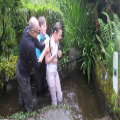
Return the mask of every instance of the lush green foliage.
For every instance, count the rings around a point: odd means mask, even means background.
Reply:
[[[99,37],[96,33],[96,36],[100,43],[102,52],[106,53],[105,54],[105,61],[103,61],[107,64],[106,65],[109,69],[110,74],[112,75],[113,58],[113,53],[114,51],[118,51],[119,49],[118,43],[119,44],[120,44],[119,37],[120,39],[119,35],[120,31],[119,30],[119,24],[120,22],[117,16],[115,14],[114,16],[114,20],[116,21],[111,21],[107,13],[103,12],[103,14],[107,16],[107,23],[105,24],[100,18],[98,19],[100,27],[100,35]]]
[[[13,56],[13,54],[10,54],[9,58],[1,58],[0,67],[0,72],[4,72],[6,76],[7,74],[8,78],[12,78],[14,75],[16,71],[16,64],[18,57],[19,56]]]
[[[84,75],[86,70],[87,71],[88,79],[88,85],[90,82],[90,77],[91,71],[91,67],[94,66],[96,59],[96,58],[98,55],[97,54],[98,50],[97,46],[95,42],[95,36],[92,35],[92,31],[86,31],[86,35],[84,36],[83,37],[83,41],[81,45],[83,47],[81,59],[78,61],[82,61],[81,69],[83,69],[83,71]]]
[[[0,80],[1,78],[0,83],[0,85],[3,86],[3,84],[5,81],[5,76],[9,76],[8,77],[7,79],[11,78],[15,73],[16,69],[16,56],[13,56],[12,53],[14,53],[16,45],[17,45],[16,36],[16,32],[12,25],[12,15],[13,11],[14,11],[18,8],[18,4],[20,7],[22,2],[21,0],[1,0],[0,5]]]
[[[64,39],[63,43],[67,45],[65,46],[69,46],[80,47],[78,48],[82,49],[82,54],[80,54],[81,58],[80,61],[82,61],[82,64],[80,69],[83,69],[83,72],[84,74],[87,69],[88,81],[88,85],[90,82],[90,80],[91,66],[95,64],[95,58],[97,54],[97,47],[95,41],[95,36],[93,36],[93,27],[94,27],[91,23],[90,19],[91,17],[88,12],[89,10],[90,9],[86,8],[87,2],[76,0],[77,1],[70,0],[66,2],[67,6],[66,11],[64,13],[65,21],[66,25],[65,23]]]
[[[13,56],[13,54],[11,54],[8,60],[8,58],[2,58],[1,61],[0,66],[0,70],[4,70],[5,74],[10,78],[12,78],[14,75],[16,71],[16,64],[18,57],[17,56]]]
[[[90,16],[89,18],[87,14],[86,16],[88,9],[85,8],[87,7],[85,7],[87,3],[86,3],[82,1],[76,0],[77,1],[70,0],[66,2],[67,6],[66,11],[64,14],[65,19],[66,17],[65,21],[66,25],[65,23],[65,31],[64,36],[65,34],[65,39],[70,46],[80,46],[83,36],[83,34],[84,36],[86,31],[89,27],[90,25],[89,21],[90,23],[89,19],[90,21]]]
[[[97,47],[95,41],[95,37],[92,30],[95,28],[89,26],[91,26],[91,24],[96,23],[96,29],[98,29],[98,22],[99,20],[100,28],[100,36],[96,35],[97,39],[100,41],[102,50],[105,54],[106,62],[107,66],[111,67],[112,68],[112,55],[114,50],[120,51],[120,40],[119,42],[120,34],[120,21],[117,15],[114,14],[114,21],[111,21],[107,13],[102,13],[107,16],[107,24],[103,22],[103,20],[97,18],[99,17],[98,12],[102,12],[98,10],[98,6],[100,2],[100,0],[95,0],[95,2],[94,3],[90,3],[80,0],[34,0],[23,0],[22,3],[22,7],[21,4],[21,0],[2,0],[1,4],[0,5],[0,15],[1,13],[0,20],[0,53],[1,57],[0,66],[0,73],[2,73],[2,75],[7,75],[9,79],[13,76],[16,71],[16,66],[17,56],[14,56],[10,53],[15,53],[14,55],[18,55],[19,47],[19,43],[24,29],[27,24],[31,16],[36,16],[37,18],[42,15],[46,17],[47,19],[48,28],[47,32],[50,36],[54,23],[59,20],[62,23],[63,27],[63,38],[60,45],[60,49],[62,49],[63,55],[64,56],[61,60],[62,63],[66,63],[69,59],[67,55],[68,49],[70,47],[78,47],[83,50],[82,51],[82,56],[80,60],[81,61],[82,61],[81,69],[83,69],[84,74],[86,70],[87,71],[88,77],[88,85],[90,82],[90,78],[91,68],[95,63],[95,58],[97,55]],[[104,10],[104,12],[107,7],[106,12],[110,11],[111,4],[112,0],[107,0],[102,0],[101,4],[103,4],[104,3],[102,1],[104,1],[105,4],[103,6],[102,10]],[[29,113],[25,115],[22,115],[22,113],[11,116],[11,118],[22,119],[23,119],[30,116]],[[114,106],[115,96],[111,96],[111,100],[112,106]],[[0,80],[0,83],[3,87],[3,80]],[[16,8],[19,4],[21,6],[20,7],[16,9]],[[92,18],[92,22],[91,19],[91,15],[93,15]],[[120,61],[119,64],[120,66]],[[112,69],[111,70],[112,73]]]
[[[4,50],[5,47],[9,45],[9,48],[11,48],[13,47],[9,44],[12,44],[15,40],[15,33],[13,29],[12,30],[11,21],[11,14],[13,10],[14,7],[14,11],[16,9],[19,4],[20,7],[21,3],[21,0],[2,0],[0,4],[0,15],[1,13],[0,18],[0,56]],[[2,42],[5,42],[3,43],[4,45],[2,48]],[[11,40],[8,40],[9,39]]]
[[[12,29],[13,27],[16,33],[16,36],[17,44],[19,44],[21,39],[21,37],[23,33],[23,31],[25,27],[28,23],[27,19],[28,11],[26,8],[18,8],[17,10],[13,10],[11,18],[12,24]]]
[[[6,29],[4,33],[4,37],[3,35],[1,43],[2,55],[8,57],[9,57],[10,53],[12,53],[12,51],[16,45],[16,38],[15,40],[16,35],[15,30],[11,27],[11,23],[8,19],[8,21],[7,25],[5,29]]]
[[[113,52],[116,51],[118,52],[119,58],[120,60],[120,21],[119,17],[115,14],[113,14],[114,21],[111,21],[107,13],[103,12],[103,14],[107,16],[107,21],[106,25],[102,20],[103,19],[98,19],[100,26],[100,36],[96,35],[98,40],[100,41],[101,49],[103,53],[104,51],[105,55],[105,61],[108,72],[109,74],[110,72],[110,78],[108,79],[112,79],[113,73]],[[117,97],[114,91],[113,88],[113,86],[111,90],[109,90],[106,94],[108,102],[109,100],[110,106],[109,104],[111,111],[111,113],[117,114],[120,118],[119,114],[120,108],[119,110],[117,103],[118,105],[117,101],[118,103],[117,99],[119,98],[120,94],[119,90],[118,93]],[[118,68],[118,81],[120,78],[120,61],[119,59]],[[109,92],[113,91],[112,93]],[[110,80],[109,83],[110,85]],[[106,88],[106,85],[105,86]]]

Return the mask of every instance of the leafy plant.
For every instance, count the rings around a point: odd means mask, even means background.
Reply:
[[[107,77],[112,81],[113,71],[113,52],[116,51],[117,51],[119,55],[119,59],[120,59],[120,46],[119,48],[120,42],[120,20],[116,14],[113,14],[113,16],[114,20],[112,21],[108,15],[107,13],[103,12],[102,12],[107,18],[107,23],[104,23],[102,19],[99,18],[98,20],[100,27],[100,33],[99,37],[97,34],[96,36],[100,43],[101,49],[101,50],[105,55],[104,60],[105,58],[106,64],[106,68],[107,66],[108,73],[110,73],[110,75],[108,74],[109,77]],[[116,94],[112,86],[114,84],[112,83],[112,85],[110,81],[110,80],[108,81],[108,78],[107,81],[109,82],[109,85],[110,87],[110,83],[111,84],[111,87],[106,94],[109,94],[106,96],[108,96],[107,100],[108,100],[110,104],[109,107],[111,109],[111,113],[114,114],[119,113],[118,111],[119,107],[118,109],[118,104],[116,100],[119,95],[119,92],[116,97]],[[119,80],[120,72],[118,69],[118,78]],[[103,88],[107,89],[107,87],[108,86],[104,85],[105,87]],[[119,60],[118,67],[119,65],[120,67],[120,61]],[[118,68],[119,69],[120,69],[119,67]]]
[[[14,8],[15,10],[18,6],[19,5],[20,7],[21,3],[21,0],[9,0],[5,1],[7,0],[2,0],[0,3],[0,55],[2,51],[2,43],[5,39],[4,38],[6,37],[5,32],[6,34],[6,28],[7,30],[8,31],[7,27],[8,29],[8,26],[11,26],[9,25],[11,22],[11,14]],[[10,35],[9,33],[9,35],[7,37]]]
[[[12,78],[16,72],[16,64],[18,57],[19,56],[13,56],[13,54],[10,54],[9,59],[7,58],[9,57],[0,56],[0,89],[1,87],[2,89],[5,84],[5,82]]]
[[[25,27],[28,23],[27,19],[28,13],[28,9],[24,8],[18,8],[17,10],[13,10],[12,15],[11,21],[12,23],[12,28],[14,28],[15,29],[16,35],[17,44],[19,44],[21,39],[22,34]]]
[[[113,53],[114,51],[118,51],[118,47],[116,47],[119,42],[119,40],[118,42],[116,38],[118,38],[116,37],[120,38],[119,36],[119,32],[120,32],[118,28],[117,27],[116,23],[118,22],[118,19],[115,14],[114,17],[115,21],[111,21],[107,13],[103,12],[102,12],[105,16],[106,14],[107,19],[107,23],[106,24],[102,21],[103,20],[99,18],[98,20],[100,27],[100,35],[99,37],[96,33],[96,36],[99,42],[100,42],[101,50],[104,54],[105,52],[105,58],[104,58],[106,61],[106,65],[109,69],[110,74],[112,74],[112,69],[111,69],[113,65]],[[119,24],[118,25],[119,27]]]
[[[16,35],[15,30],[11,27],[11,23],[12,22],[8,21],[8,26],[7,24],[6,30],[2,39],[1,46],[2,44],[1,49],[2,49],[1,54],[4,55],[4,56],[9,58],[9,56],[12,52],[12,51],[16,45],[16,38],[15,40]]]
[[[84,69],[83,70],[84,75],[86,70],[87,71],[88,79],[88,85],[90,82],[90,77],[91,71],[91,67],[95,64],[96,58],[98,55],[97,54],[98,50],[97,46],[95,42],[95,36],[92,35],[92,31],[86,31],[86,35],[84,36],[83,37],[83,44],[82,42],[83,49],[81,59],[77,62],[80,62],[81,60],[82,64],[80,69]]]
[[[86,32],[90,27],[90,17],[88,14],[87,16],[88,8],[86,9],[87,2],[79,0],[74,0],[76,1],[71,0],[67,1],[63,0],[62,4],[60,1],[60,8],[62,8],[61,10],[63,13],[63,15],[65,19],[64,22],[65,20],[64,29],[64,36],[62,40],[61,41],[61,47],[63,51],[65,56],[63,58],[61,61],[64,63],[68,62],[69,60],[70,59],[66,57],[67,53],[69,49],[69,47],[77,47],[81,48],[83,47],[82,40],[84,35],[85,37]]]
[[[72,1],[74,0],[70,0],[65,4],[67,4],[66,13],[65,11],[64,17],[66,18],[65,21],[66,25],[65,23],[65,40],[67,40],[67,43],[73,46],[79,46],[81,42],[83,36],[90,25],[89,23],[90,17],[89,17],[86,15],[88,10],[87,10],[85,6],[86,6],[87,3],[83,1],[78,0]]]
[[[16,64],[18,57],[17,56],[13,56],[13,54],[11,54],[8,60],[8,58],[1,58],[0,67],[0,71],[1,71],[8,77],[7,82],[8,80],[8,79],[13,77],[16,72]]]

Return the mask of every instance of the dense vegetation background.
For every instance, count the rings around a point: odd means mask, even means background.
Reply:
[[[31,16],[38,17],[42,15],[46,17],[47,21],[47,34],[51,34],[52,27],[56,21],[60,21],[63,27],[63,38],[61,42],[60,41],[61,48],[63,55],[62,59],[60,59],[61,63],[66,63],[69,59],[67,53],[70,47],[75,47],[80,50],[79,59],[81,63],[81,68],[79,68],[83,70],[83,73],[87,73],[88,79],[88,84],[90,83],[90,79],[91,71],[92,67],[96,64],[96,58],[99,58],[106,67],[108,73],[112,76],[112,71],[113,52],[118,50],[119,54],[119,59],[120,57],[120,18],[120,0],[73,0],[17,0],[0,0],[0,90],[5,84],[5,83],[13,77],[16,71],[16,64],[18,57],[20,45],[20,41],[23,31],[25,27],[28,23]],[[113,104],[113,113],[115,110],[115,104]],[[118,75],[120,78],[120,67],[119,67],[119,71]],[[120,61],[119,62],[119,66],[120,66]],[[114,99],[111,100],[114,101]]]

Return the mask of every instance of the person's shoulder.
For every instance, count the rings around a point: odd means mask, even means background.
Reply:
[[[28,32],[29,26],[26,26],[24,30],[24,32]]]
[[[46,39],[50,37],[49,36],[48,34],[45,34],[45,37]]]
[[[33,42],[32,43],[32,38],[30,36],[28,39],[27,37],[26,44],[26,48],[32,50],[36,47],[35,46]]]

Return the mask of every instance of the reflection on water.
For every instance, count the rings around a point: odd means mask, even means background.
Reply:
[[[78,71],[73,71],[72,74],[69,75],[65,78],[61,80],[61,85],[63,93],[63,103],[64,103],[70,106],[74,112],[74,118],[77,120],[93,120],[95,119],[104,117],[105,115],[102,108],[100,103],[94,90],[93,87],[87,85],[87,78],[84,77],[86,76],[82,76],[82,74]],[[20,107],[18,104],[18,91],[19,90],[15,89],[14,90],[7,92],[0,97],[0,115],[5,117],[8,116],[9,116],[17,112],[22,111],[26,112],[25,108],[24,106]],[[34,105],[34,109],[36,110],[51,104],[51,100],[50,96],[49,91],[45,94],[39,99],[36,99],[35,93],[36,91],[34,80],[33,80],[31,85],[33,97]]]
[[[87,85],[87,78],[84,77],[86,76],[82,76],[82,75],[79,71],[75,71],[66,78],[62,80],[62,86],[64,97],[64,103],[69,105],[73,110],[74,112],[74,116],[76,120],[91,120],[104,117],[105,116],[99,100],[96,95],[94,90],[93,87]]]

